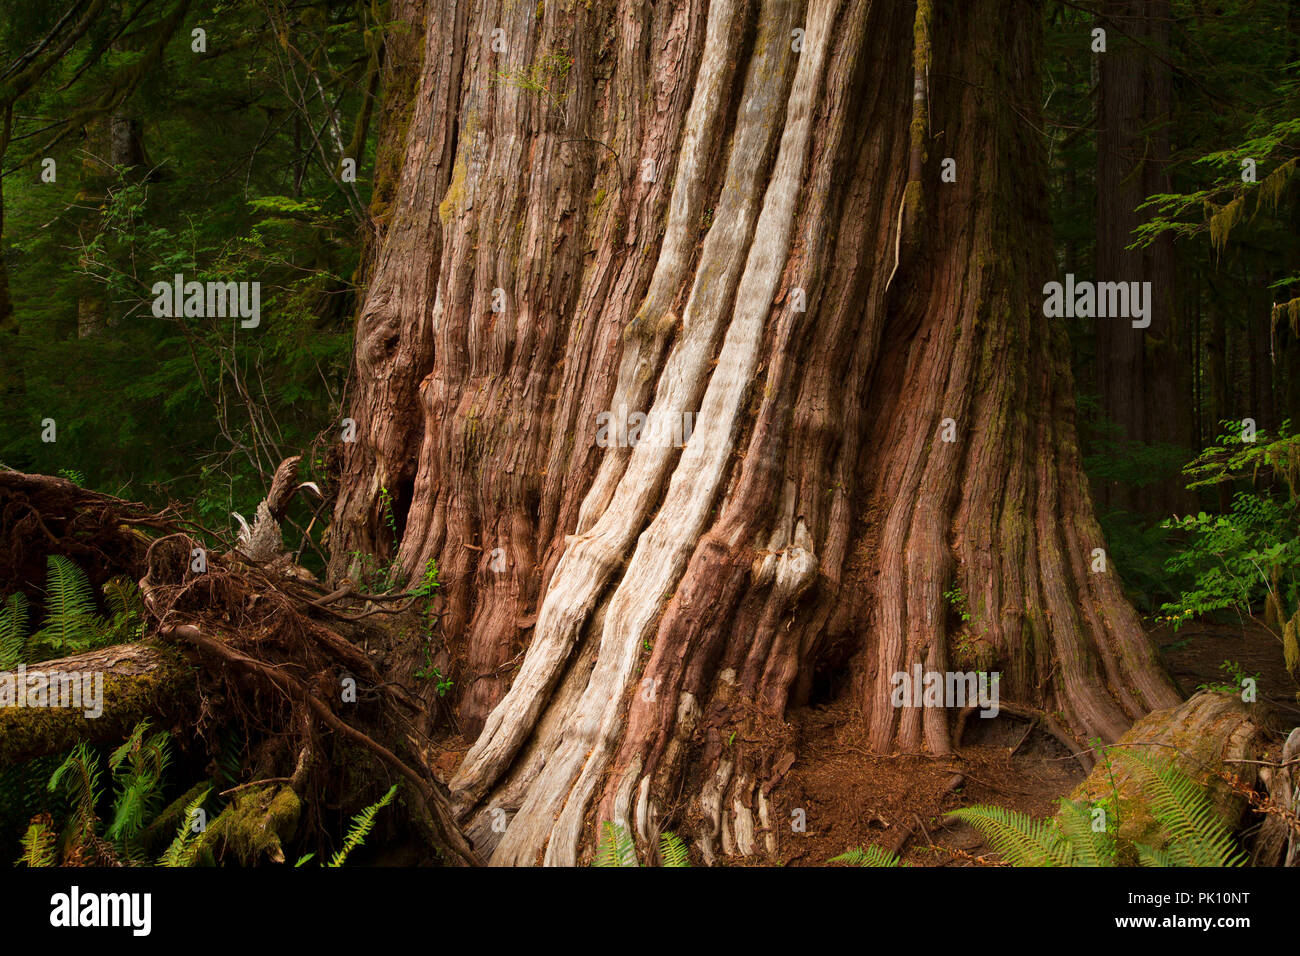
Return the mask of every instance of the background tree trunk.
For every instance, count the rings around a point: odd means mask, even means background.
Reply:
[[[948,709],[892,707],[893,674],[914,668],[1001,671],[1001,698],[1058,714],[1077,737],[1117,738],[1138,715],[1177,701],[1111,571],[1092,572],[1101,542],[1076,447],[1065,329],[1043,319],[1041,286],[1052,276],[1044,164],[1039,145],[1041,10],[1037,2],[884,4],[861,0],[703,0],[525,4],[431,5],[395,200],[357,326],[356,442],[346,444],[331,538],[334,576],[356,571],[356,553],[394,554],[412,578],[435,559],[446,592],[441,634],[455,667],[459,724],[475,740],[450,785],[477,849],[497,864],[574,863],[600,820],[621,821],[651,846],[662,826],[688,830],[706,857],[774,849],[775,790],[794,759],[785,712],[808,701],[818,664],[852,670],[849,688],[877,751],[950,751]],[[601,412],[647,415],[640,437],[601,427]],[[952,609],[954,586],[970,609],[966,625]],[[956,182],[941,181],[943,159],[955,159]],[[384,499],[392,500],[396,540],[388,533]]]
[[[1151,195],[1171,191],[1169,175],[1172,72],[1170,57],[1171,8],[1168,0],[1106,0],[1101,5],[1099,23],[1107,32],[1107,52],[1098,54],[1099,78],[1097,125],[1097,281],[1151,282],[1150,327],[1136,330],[1125,318],[1096,318],[1096,363],[1102,413],[1131,441],[1191,446],[1191,419],[1186,410],[1190,389],[1180,351],[1174,284],[1175,250],[1168,232],[1144,249],[1127,249],[1137,239],[1133,231],[1150,216],[1137,208]],[[1098,498],[1110,507],[1161,513],[1187,505],[1190,499],[1178,478],[1138,490],[1117,485],[1098,487]]]

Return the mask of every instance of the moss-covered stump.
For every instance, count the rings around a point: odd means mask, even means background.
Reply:
[[[142,718],[150,717],[163,726],[170,726],[192,710],[197,701],[197,686],[191,667],[172,650],[151,644],[133,643],[102,648],[68,657],[28,665],[21,671],[10,671],[0,676],[0,766],[9,766],[41,756],[63,752],[83,741],[90,743],[122,742]],[[61,693],[69,701],[72,688],[43,691],[43,698],[35,694],[33,681],[38,673],[49,679],[54,674],[78,677],[79,706],[51,706]]]
[[[1259,765],[1242,761],[1260,760],[1275,737],[1259,707],[1244,703],[1235,695],[1203,691],[1176,707],[1154,711],[1135,723],[1107,752],[1108,759],[1099,760],[1087,779],[1070,795],[1073,800],[1095,803],[1118,797],[1120,839],[1161,849],[1168,839],[1152,814],[1139,778],[1125,760],[1115,761],[1116,751],[1127,751],[1149,761],[1174,763],[1192,779],[1205,785],[1207,794],[1219,818],[1231,831],[1237,828],[1248,805],[1245,797],[1235,792],[1219,773],[1233,774],[1248,787],[1255,787]]]
[[[211,858],[219,861],[229,852],[242,864],[251,865],[266,861],[284,863],[283,844],[291,840],[296,832],[302,809],[300,798],[291,787],[267,785],[254,787],[240,792],[234,799],[206,829],[199,841],[198,854],[200,858]]]

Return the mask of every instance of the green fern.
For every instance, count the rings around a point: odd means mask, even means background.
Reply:
[[[631,836],[625,828],[607,820],[602,826],[602,835],[598,844],[593,865],[599,867],[638,867],[639,863],[636,856],[634,842]]]
[[[1016,866],[1073,866],[1075,857],[1074,849],[1051,819],[1037,821],[1024,814],[1001,807],[982,805],[950,811],[948,815],[958,818],[974,827],[994,850]]]
[[[159,813],[163,782],[170,760],[170,735],[165,731],[152,732],[149,720],[139,722],[126,741],[110,753],[108,762],[116,792],[111,819],[102,837],[98,831],[102,824],[96,809],[103,797],[99,756],[85,741],[73,748],[49,777],[48,792],[63,795],[71,809],[64,832],[62,861],[75,864],[146,866],[155,864],[152,855],[172,825],[178,829],[156,865],[175,867],[196,865],[204,843],[191,829],[195,814],[214,788],[198,783]],[[47,842],[54,862],[59,855],[38,826],[39,818],[33,820],[24,839],[24,858],[19,862],[46,859]],[[47,829],[53,829],[53,821],[43,813]],[[365,831],[354,837],[358,845]]]
[[[83,741],[76,745],[52,775],[47,786],[50,793],[63,793],[67,798],[72,809],[68,829],[77,843],[84,843],[92,837],[98,822],[95,808],[101,797],[100,778],[101,774],[98,759],[88,744]]]
[[[688,848],[684,841],[672,832],[663,832],[660,838],[660,849],[661,865],[665,867],[690,867]]]
[[[69,559],[61,555],[50,555],[47,560],[48,569],[46,617],[40,631],[32,637],[32,642],[60,655],[87,650],[103,638],[108,625],[95,611],[94,591],[85,572]]]
[[[341,867],[351,852],[363,844],[365,838],[374,826],[375,818],[379,810],[390,803],[400,787],[395,783],[380,801],[366,808],[356,815],[341,847],[326,865],[334,868]]]
[[[600,867],[640,867],[634,841],[630,833],[621,825],[606,820],[603,824],[592,865]],[[660,835],[659,850],[661,865],[665,867],[690,867],[688,847],[682,839],[672,832],[665,832]]]
[[[1085,803],[1062,799],[1059,803],[1060,809],[1056,821],[1063,838],[1073,849],[1073,861],[1070,865],[1080,867],[1108,867],[1117,865],[1118,847],[1115,836],[1108,828],[1097,832],[1093,827],[1093,808]]]
[[[138,639],[144,635],[144,610],[143,601],[137,584],[126,576],[117,576],[104,583],[102,590],[109,613],[109,619],[105,638],[107,643],[121,643]]]
[[[159,808],[162,779],[169,761],[169,735],[163,731],[147,736],[151,724],[146,718],[136,726],[128,740],[110,754],[109,764],[116,788],[113,819],[108,828],[106,835],[124,850],[131,846],[144,828],[147,819],[155,815]]]
[[[1167,839],[1164,848],[1121,842],[1109,828],[1097,833],[1092,826],[1092,809],[1087,805],[1062,798],[1057,818],[1040,820],[997,806],[977,806],[951,811],[949,815],[970,823],[985,839],[993,850],[1015,866],[1111,867],[1135,856],[1143,865],[1169,867],[1214,867],[1243,865],[1246,859],[1217,815],[1204,789],[1172,763],[1156,762],[1124,750],[1117,755],[1133,769],[1154,818]]]
[[[0,670],[9,670],[24,662],[27,642],[27,633],[29,606],[26,596],[21,592],[14,592],[0,607]]]
[[[85,572],[67,557],[52,554],[47,560],[48,571],[46,589],[48,598],[45,618],[39,631],[28,636],[30,605],[23,592],[16,592],[0,605],[0,670],[12,669],[20,664],[44,657],[68,655],[105,645],[136,640],[144,634],[144,609],[137,584],[123,575],[105,582],[102,594],[110,613],[108,620],[97,613],[93,588]]]
[[[1144,865],[1192,867],[1243,866],[1247,858],[1236,846],[1232,835],[1220,820],[1204,789],[1171,762],[1156,761],[1129,751],[1122,751],[1117,755],[1134,770],[1150,803],[1151,812],[1169,838],[1163,850],[1138,845],[1139,858]]]
[[[175,837],[159,859],[159,865],[165,867],[194,867],[200,846],[193,824],[194,817],[211,792],[210,786],[188,803],[183,812]]]
[[[56,835],[47,815],[42,814],[42,818],[32,820],[21,839],[22,854],[16,863],[30,867],[51,867],[56,865],[57,861]]]
[[[897,867],[906,866],[897,855],[889,853],[875,846],[870,845],[863,848],[851,848],[844,853],[830,859],[830,863],[843,863],[856,866],[867,867]]]

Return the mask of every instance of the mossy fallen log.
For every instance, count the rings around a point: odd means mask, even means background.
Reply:
[[[197,704],[197,685],[190,665],[170,649],[142,642],[106,647],[63,658],[36,663],[0,674],[0,766],[7,766],[46,755],[64,752],[78,743],[121,743],[140,720],[148,716],[165,727],[180,719]]]
[[[1143,791],[1141,777],[1128,762],[1114,759],[1116,751],[1127,751],[1149,761],[1170,761],[1195,781],[1204,784],[1214,812],[1230,831],[1239,828],[1249,803],[1242,791],[1255,788],[1262,760],[1271,746],[1275,752],[1277,736],[1263,710],[1230,694],[1204,691],[1175,707],[1155,711],[1140,719],[1112,746],[1070,798],[1094,804],[1116,796],[1120,818],[1119,835],[1122,840],[1161,849],[1168,837],[1152,813],[1148,796]],[[1240,781],[1241,790],[1230,785],[1223,774],[1234,776]]]

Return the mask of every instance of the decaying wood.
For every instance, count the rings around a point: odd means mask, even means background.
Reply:
[[[150,718],[159,726],[178,726],[194,713],[198,700],[198,684],[192,668],[171,649],[150,644],[136,643],[116,645],[25,666],[24,673],[102,675],[102,714],[88,718],[85,708],[69,708],[0,706],[0,765],[7,765],[46,755],[64,752],[79,743],[118,743],[127,738],[140,720]]]
[[[1266,788],[1267,802],[1257,801],[1255,805],[1265,813],[1252,855],[1252,864],[1258,866],[1300,866],[1300,726],[1291,731],[1275,764],[1260,766],[1258,773]]]
[[[423,774],[366,734],[343,721],[302,683],[290,677],[283,671],[265,664],[237,651],[192,625],[175,625],[163,629],[163,634],[190,643],[207,655],[228,664],[255,674],[262,680],[296,698],[309,708],[314,715],[330,728],[378,756],[383,762],[410,781],[432,811],[448,863],[472,865],[480,862],[452,819],[449,803],[440,785],[425,768]]]
[[[1266,712],[1230,694],[1203,691],[1177,706],[1154,711],[1134,724],[1109,750],[1112,759],[1116,751],[1130,750],[1147,760],[1172,762],[1193,780],[1204,784],[1215,812],[1229,830],[1237,830],[1249,805],[1240,789],[1253,790],[1259,778],[1261,759],[1276,736]],[[1120,803],[1120,836],[1129,841],[1159,847],[1163,845],[1164,835],[1141,794],[1140,777],[1123,762],[1110,759],[1098,762],[1089,776],[1071,795],[1073,800],[1101,801],[1117,791]],[[1231,787],[1223,777],[1228,770],[1240,781],[1240,788]]]

